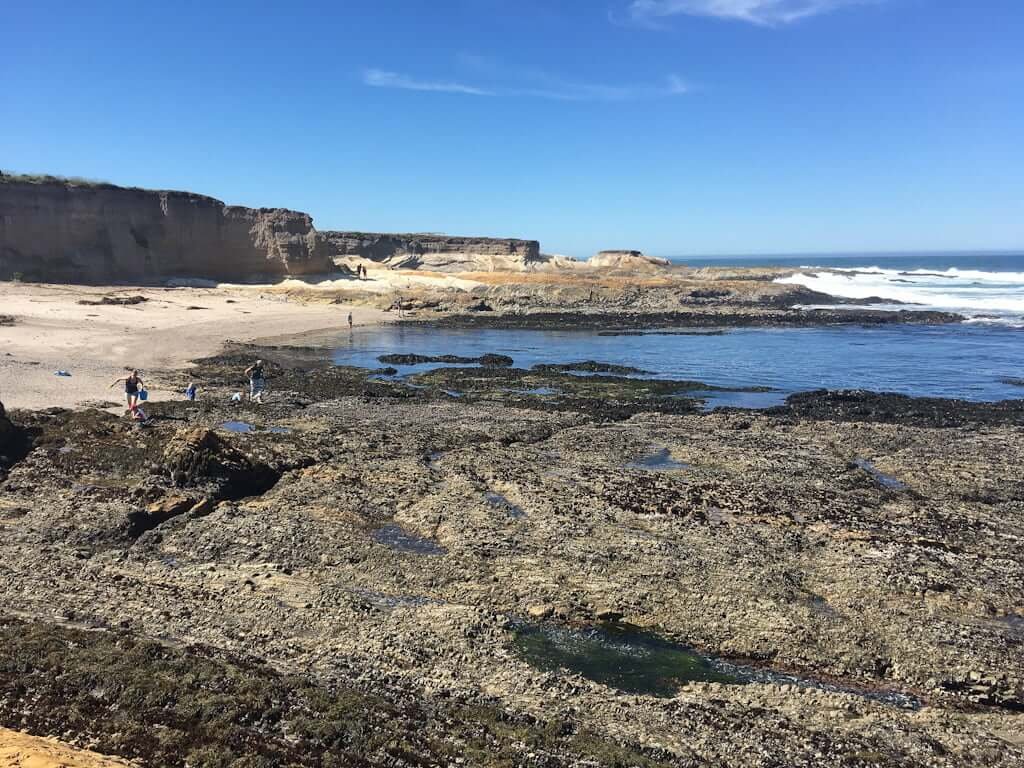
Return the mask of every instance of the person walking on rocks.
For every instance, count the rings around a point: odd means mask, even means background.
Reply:
[[[144,387],[143,381],[139,375],[138,370],[133,369],[129,375],[125,377],[120,377],[113,382],[109,387],[112,388],[121,382],[124,382],[127,408],[125,414],[133,414],[138,406],[139,398],[139,393]]]
[[[258,359],[254,364],[248,367],[245,371],[245,375],[249,377],[250,385],[250,402],[257,402],[262,404],[263,393],[265,389],[265,378],[264,365],[263,361]]]

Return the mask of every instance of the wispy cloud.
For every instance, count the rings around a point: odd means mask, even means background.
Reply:
[[[775,26],[789,24],[805,18],[829,12],[841,7],[865,2],[865,0],[632,0],[627,10],[629,20],[647,26],[658,26],[666,18],[678,15],[702,16],[741,21],[764,26]]]
[[[478,96],[485,96],[494,95],[491,91],[457,82],[422,80],[398,73],[377,69],[368,69],[363,72],[363,84],[374,87],[402,89],[418,91],[455,93]]]
[[[510,94],[565,101],[600,101],[613,102],[646,99],[685,94],[693,89],[678,76],[670,75],[662,84],[605,84],[568,81],[560,78],[535,73],[533,77],[534,83],[526,86],[510,90]]]
[[[487,73],[502,84],[492,87],[483,87],[456,82],[426,80],[386,70],[370,69],[363,71],[363,81],[367,86],[423,91],[445,92],[481,96],[501,96],[527,97],[565,101],[602,101],[611,102],[647,99],[685,94],[692,90],[691,86],[677,75],[670,75],[660,83],[648,84],[613,84],[573,81],[538,71],[510,72],[502,70],[488,60],[481,57],[475,63],[473,68]]]

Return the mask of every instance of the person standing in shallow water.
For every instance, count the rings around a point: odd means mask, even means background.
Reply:
[[[348,325],[351,331],[353,327],[353,316],[351,310],[348,314],[347,321],[348,321]]]
[[[133,414],[138,406],[139,398],[139,391],[145,387],[137,369],[133,369],[129,375],[125,377],[120,377],[113,382],[109,387],[112,388],[121,382],[124,382],[127,408],[125,414]]]
[[[249,377],[250,385],[250,402],[257,402],[262,404],[262,399],[265,386],[265,378],[264,365],[262,360],[256,360],[254,364],[248,367],[245,371],[245,375]]]

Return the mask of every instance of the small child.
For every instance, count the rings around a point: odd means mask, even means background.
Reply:
[[[196,401],[197,392],[197,388],[194,383],[190,382],[187,388],[184,393],[187,400],[192,401]]]

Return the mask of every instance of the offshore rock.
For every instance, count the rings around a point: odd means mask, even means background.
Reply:
[[[478,364],[488,367],[510,367],[514,363],[513,358],[502,354],[489,353],[476,357],[470,357],[454,355],[427,356],[411,353],[405,354],[390,354],[379,356],[377,361],[390,365],[414,365],[428,363],[463,364]]]
[[[243,281],[330,272],[333,268],[324,241],[315,233],[310,215],[279,208],[252,208],[229,206],[214,198],[186,192],[148,190],[104,184],[80,183],[49,177],[39,180],[30,177],[0,176],[0,281],[14,277],[51,282],[97,283],[156,282],[172,277]]]
[[[650,272],[660,270],[671,266],[671,262],[667,259],[648,256],[637,250],[606,250],[599,252],[590,258],[587,264],[592,267],[610,270],[626,270],[631,272],[642,271]]]

